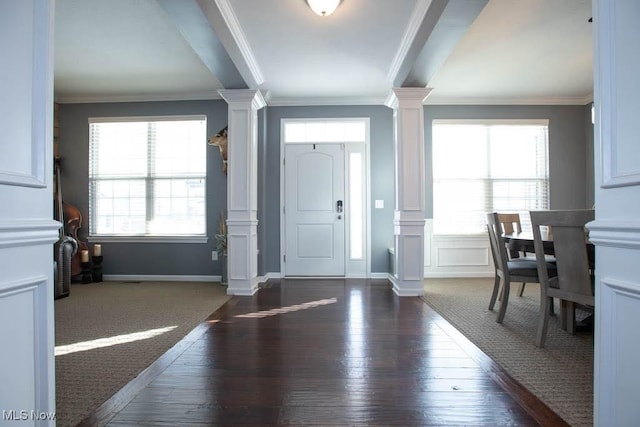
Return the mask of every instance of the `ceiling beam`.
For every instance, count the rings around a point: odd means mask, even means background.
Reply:
[[[442,65],[487,3],[489,0],[421,0],[417,4],[414,16],[415,23],[409,26],[412,34],[405,35],[405,37],[413,37],[399,66],[394,69],[395,75],[391,76],[394,87],[426,87],[431,79]]]
[[[414,66],[415,62],[423,47],[429,38],[449,0],[418,0],[410,22],[402,41],[400,50],[393,64],[388,77],[392,82],[394,87],[401,87]]]
[[[412,87],[425,87],[442,66],[486,5],[489,0],[449,0],[446,4],[430,34],[416,58],[415,62],[403,82],[401,86]]]
[[[265,80],[256,59],[229,0],[196,0],[223,46],[247,84],[252,89],[259,89]]]
[[[196,0],[156,0],[190,46],[209,70],[225,89],[245,89],[249,87],[237,68],[213,29],[207,17]]]

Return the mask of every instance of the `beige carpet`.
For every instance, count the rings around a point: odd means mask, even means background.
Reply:
[[[426,302],[507,371],[512,376],[543,401],[572,426],[592,426],[593,394],[593,335],[588,333],[572,335],[561,329],[555,315],[550,319],[546,344],[544,350],[535,346],[535,341],[539,304],[539,288],[537,284],[527,284],[524,297],[517,297],[518,284],[513,286],[503,325],[495,322],[498,307],[493,311],[487,310],[494,279],[427,279],[424,286]]]
[[[133,339],[137,341],[119,343],[109,346],[56,356],[56,409],[58,426],[74,426],[114,394],[228,300],[226,288],[214,283],[168,282],[104,282],[84,285],[73,283],[69,297],[55,301],[56,346],[58,353],[62,350],[75,351],[65,346],[99,339],[151,331],[160,334],[151,338],[142,339],[137,335],[121,337],[120,341]]]

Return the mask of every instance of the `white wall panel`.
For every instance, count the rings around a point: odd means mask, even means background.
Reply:
[[[52,54],[54,9],[52,0],[6,0],[0,2],[0,108],[0,247],[0,410],[27,411],[29,420],[19,421],[20,425],[55,425],[54,421],[38,421],[30,414],[53,413],[55,409],[54,361],[53,270],[53,243],[57,240],[59,224],[53,220],[52,198],[53,70]]]
[[[402,246],[402,250],[404,255],[400,261],[403,262],[404,274],[404,279],[409,280],[422,280],[422,269],[418,263],[414,262],[415,254],[420,254],[422,250],[421,246],[423,241],[422,236],[417,236],[405,235],[400,238],[399,242]]]
[[[12,1],[3,3],[5,10],[0,15],[0,38],[4,40],[12,40],[16,42],[0,44],[0,55],[4,60],[0,72],[0,80],[12,83],[0,85],[0,97],[6,102],[0,103],[0,114],[3,118],[3,134],[0,142],[2,149],[13,150],[12,156],[0,156],[0,183],[15,185],[42,187],[46,186],[45,171],[45,138],[47,118],[47,110],[41,102],[42,94],[49,90],[47,77],[37,68],[48,61],[39,57],[47,47],[49,30],[47,14],[37,8],[32,1]],[[11,25],[12,21],[25,24],[20,28]]]
[[[482,235],[472,236],[449,236],[433,235],[432,230],[433,219],[427,219],[425,226],[425,268],[424,276],[432,278],[477,277],[493,277],[494,271],[489,242],[487,236]]]
[[[0,283],[0,334],[3,338],[3,345],[9,345],[13,348],[11,352],[5,352],[3,363],[12,368],[2,371],[0,380],[5,384],[11,384],[12,388],[0,388],[0,401],[3,405],[0,409],[27,410],[31,408],[39,408],[46,407],[46,398],[48,391],[41,388],[47,384],[46,371],[47,366],[42,364],[40,353],[46,353],[51,349],[43,348],[40,343],[48,341],[47,336],[48,331],[47,320],[47,277],[38,277],[17,282]]]
[[[228,246],[232,252],[238,256],[229,257],[229,279],[245,280],[249,279],[248,275],[247,260],[249,255],[248,240],[247,235],[234,235],[228,234]]]
[[[640,392],[640,373],[637,362],[640,356],[640,333],[637,320],[640,309],[640,221],[640,147],[638,136],[640,132],[640,105],[638,101],[640,86],[637,76],[640,71],[640,52],[635,41],[640,39],[640,3],[636,0],[593,0],[594,44],[594,97],[595,119],[595,160],[596,182],[596,220],[588,225],[591,239],[596,244],[596,270],[594,369],[594,426],[618,426],[637,425],[640,418],[640,408],[637,397]]]
[[[455,248],[447,247],[438,247],[436,255],[436,265],[439,267],[450,267],[473,266],[481,266],[486,267],[489,263],[489,250],[485,247],[459,247]]]

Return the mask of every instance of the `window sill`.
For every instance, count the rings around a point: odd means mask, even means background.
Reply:
[[[208,243],[208,236],[91,236],[86,239],[90,242],[110,243],[186,243],[190,244],[192,243],[199,244]]]

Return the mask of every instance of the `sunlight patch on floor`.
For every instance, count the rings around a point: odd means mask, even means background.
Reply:
[[[337,302],[337,298],[333,297],[328,299],[318,300],[300,304],[284,307],[261,311],[252,313],[242,314],[233,316],[239,318],[260,318],[282,314],[296,311],[303,310],[325,305],[332,304]]]
[[[177,328],[176,326],[167,327],[161,328],[127,334],[120,335],[81,342],[66,345],[56,346],[55,349],[55,357],[78,352],[91,350],[99,348],[108,347],[120,344],[149,339]]]

